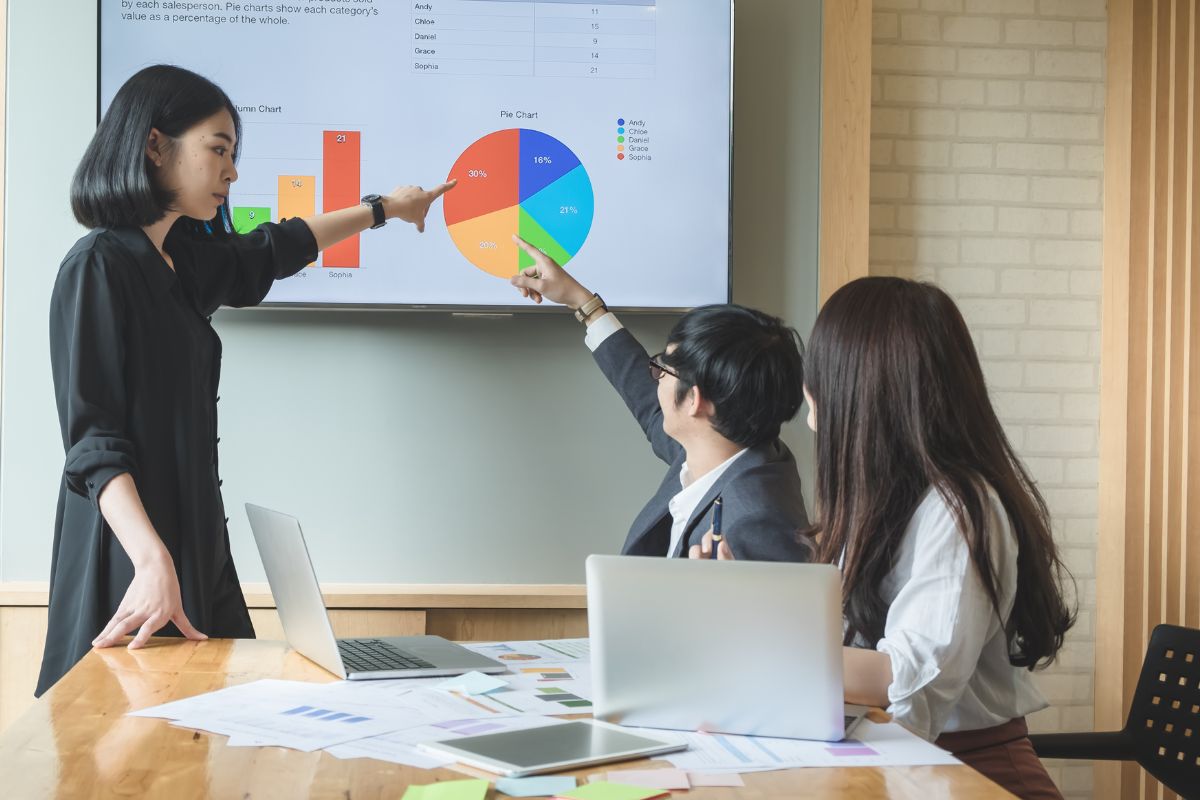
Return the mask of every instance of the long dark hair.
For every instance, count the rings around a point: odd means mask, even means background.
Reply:
[[[967,542],[971,559],[998,615],[1000,605],[995,566],[988,547],[988,488],[995,490],[1018,542],[1017,589],[1011,614],[1004,621],[1012,665],[1031,668],[1054,659],[1075,616],[1064,597],[1063,580],[1068,575],[1052,539],[1046,503],[1014,452],[990,403],[982,370],[966,325],[950,296],[934,286],[896,278],[871,277],[853,281],[835,292],[820,312],[808,346],[806,384],[816,412],[816,500],[819,561],[843,564],[843,600],[847,645],[860,638],[873,648],[882,637],[888,608],[879,591],[895,563],[900,541],[914,512],[930,487],[942,494]]]
[[[225,108],[231,115],[235,126],[237,148],[241,141],[241,120],[236,108],[225,92],[208,79],[183,68],[167,65],[156,65],[142,69],[127,80],[118,91],[99,125],[74,174],[70,195],[72,211],[77,220],[86,227],[143,227],[161,220],[176,200],[175,193],[160,185],[154,178],[151,162],[145,152],[151,129],[155,128],[171,139],[177,139],[193,126]],[[213,218],[223,228],[228,209]]]

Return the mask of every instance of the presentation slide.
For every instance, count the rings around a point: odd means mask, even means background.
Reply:
[[[103,114],[122,83],[144,65],[174,63],[212,78],[228,93],[244,121],[237,180],[231,195],[233,225],[244,233],[265,222],[341,209],[404,184],[430,186],[454,177],[459,185],[433,207],[423,236],[397,220],[326,249],[314,264],[274,286],[268,304],[528,309],[508,280],[531,261],[512,241],[517,234],[551,255],[615,308],[680,309],[729,299],[732,0],[291,0],[287,2],[189,2],[182,0],[100,0],[100,109]]]

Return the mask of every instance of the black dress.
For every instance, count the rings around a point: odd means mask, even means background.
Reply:
[[[275,279],[294,274],[316,258],[316,240],[303,220],[264,225],[247,235],[221,240],[198,237],[176,224],[163,243],[176,269],[168,266],[141,229],[95,229],[75,244],[61,265],[50,304],[50,335],[52,370],[66,456],[56,516],[50,587],[48,634],[36,694],[40,696],[84,656],[117,609],[133,577],[133,565],[99,511],[98,497],[111,478],[130,472],[150,520],[175,563],[185,615],[198,630],[213,637],[253,637],[254,633],[231,556],[218,472],[217,405],[222,342],[211,326],[211,315],[220,305],[245,306],[261,303]],[[171,623],[160,634],[181,635]]]

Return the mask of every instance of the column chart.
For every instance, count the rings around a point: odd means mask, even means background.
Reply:
[[[278,157],[247,156],[241,165],[242,176],[233,193],[238,203],[232,209],[232,221],[236,233],[248,233],[263,223],[295,217],[303,218],[356,205],[360,202],[362,179],[362,131],[351,129],[327,129],[319,125],[301,125],[283,126],[260,123],[252,125],[256,143],[262,139],[275,140]],[[360,237],[356,235],[325,249],[321,256],[321,267],[333,269],[355,269],[361,266]],[[266,176],[272,181],[269,185],[262,181]]]

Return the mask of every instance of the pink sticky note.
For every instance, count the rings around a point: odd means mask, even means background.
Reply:
[[[744,787],[744,782],[739,773],[708,773],[692,771],[688,773],[688,777],[693,787]]]
[[[607,782],[627,785],[673,790],[688,790],[691,786],[688,775],[684,770],[674,769],[654,769],[652,770],[637,770],[611,771],[607,773]]]

